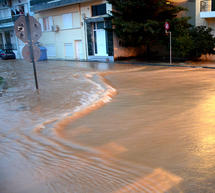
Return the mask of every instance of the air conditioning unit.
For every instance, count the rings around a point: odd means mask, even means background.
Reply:
[[[58,32],[60,29],[58,25],[53,25],[52,28],[53,33],[54,32]]]

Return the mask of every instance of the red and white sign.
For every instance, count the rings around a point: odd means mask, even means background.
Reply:
[[[165,22],[165,26],[164,24],[165,28],[165,30],[169,30],[170,28],[170,26],[168,22]]]

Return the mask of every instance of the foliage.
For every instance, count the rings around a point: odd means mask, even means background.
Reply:
[[[189,25],[185,18],[176,18],[172,20],[171,25],[173,26],[172,29],[173,53],[174,57],[177,57],[191,59],[195,59],[199,58],[202,54],[214,54],[215,40],[211,32],[211,28],[208,28],[204,26],[192,27],[194,26]]]
[[[215,46],[215,39],[212,33],[212,29],[205,26],[197,26],[199,27],[194,27],[190,30],[190,34],[192,38],[193,42],[193,47],[190,53],[190,56],[193,58],[197,58],[201,56],[203,54],[215,54],[214,48]]]
[[[113,20],[114,30],[116,34],[120,40],[122,46],[132,46],[137,47],[142,45],[146,45],[149,52],[151,46],[157,44],[168,45],[169,37],[165,35],[164,28],[164,24],[167,20],[170,23],[172,35],[172,39],[173,57],[185,58],[194,59],[199,57],[203,54],[214,54],[215,40],[211,33],[211,29],[202,26],[198,27],[194,27],[188,23],[189,17],[177,17],[178,13],[187,10],[181,7],[175,6],[168,1],[170,0],[109,0],[107,1],[113,5]]]
[[[176,17],[178,13],[185,9],[183,8],[174,6],[167,0],[108,0],[113,6],[114,10],[112,11],[113,15],[113,23],[115,27],[115,32],[117,36],[121,39],[125,46],[137,46],[145,44],[149,44],[153,41],[157,41],[164,30],[164,24],[166,20],[171,20]]]
[[[183,18],[174,18],[171,22],[171,23],[172,41],[173,55],[174,57],[183,58],[188,58],[189,56],[189,54],[193,48],[193,42],[192,37],[190,33],[190,28],[192,27],[188,22],[188,18],[187,18],[181,17]]]

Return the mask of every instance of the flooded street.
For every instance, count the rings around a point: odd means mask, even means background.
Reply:
[[[40,93],[35,92],[32,66],[22,61],[1,61],[0,66],[0,75],[8,81],[8,87],[0,98],[0,193],[131,193],[167,193],[214,193],[215,185],[215,123],[214,119],[215,111],[215,71],[211,69],[144,66],[116,65],[104,63],[92,63],[64,61],[52,61],[38,63],[38,74]]]

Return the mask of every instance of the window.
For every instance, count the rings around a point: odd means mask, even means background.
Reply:
[[[39,17],[39,22],[41,25],[42,31],[51,31],[52,29],[53,24],[53,20],[52,16],[48,16],[50,17],[40,18]]]
[[[64,29],[68,29],[73,27],[72,23],[74,22],[72,22],[73,16],[72,18],[72,13],[67,13],[69,14],[63,14],[62,17],[63,23],[63,27]]]
[[[106,4],[99,4],[101,5],[96,5],[92,6],[92,16],[96,16],[103,15],[107,13],[106,8]]]

